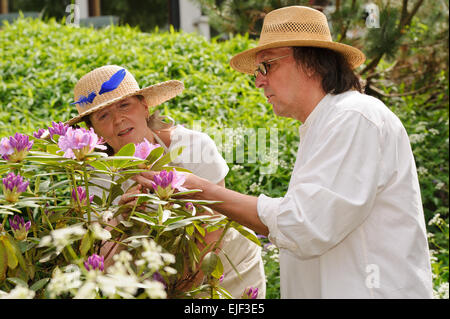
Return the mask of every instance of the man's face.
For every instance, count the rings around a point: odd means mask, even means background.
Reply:
[[[311,87],[311,77],[306,75],[302,68],[296,62],[293,56],[293,50],[289,47],[278,48],[263,50],[257,54],[256,59],[257,64],[288,55],[287,56],[268,63],[267,74],[265,75],[258,73],[255,80],[256,87],[264,89],[264,94],[267,98],[267,101],[272,104],[274,113],[279,116],[289,117],[303,121],[302,108],[306,106]]]
[[[149,129],[147,125],[148,107],[136,97],[132,96],[124,99],[90,115],[90,119],[95,132],[105,140],[113,149],[115,153],[128,143],[140,143],[143,139],[149,133]]]

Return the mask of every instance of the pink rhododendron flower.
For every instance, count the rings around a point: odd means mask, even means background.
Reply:
[[[258,295],[258,288],[250,287],[245,289],[243,295],[240,297],[243,299],[256,299]]]
[[[23,217],[17,215],[16,214],[12,220],[10,217],[9,222],[12,230],[14,234],[14,236],[17,240],[21,241],[26,239],[31,225],[31,221],[26,222],[26,224],[23,218]]]
[[[188,190],[182,186],[185,181],[185,176],[182,172],[178,172],[174,170],[167,172],[166,170],[162,170],[159,174],[154,176],[152,183],[153,189],[154,187],[155,192],[160,198],[165,199],[169,197],[173,194],[174,190],[184,191]]]
[[[50,138],[53,138],[54,135],[64,136],[68,130],[69,128],[69,126],[61,122],[57,123],[53,121],[51,126],[48,129],[50,136]]]
[[[16,175],[12,172],[10,172],[6,177],[2,179],[3,183],[3,189],[5,197],[6,200],[13,203],[17,201],[19,197],[20,193],[25,192],[29,184],[29,182],[28,181],[24,181],[22,176],[18,175]]]
[[[96,148],[105,150],[107,146],[101,145],[103,142],[97,135],[91,127],[89,131],[83,128],[74,129],[70,126],[64,136],[61,136],[57,144],[64,153],[64,157],[73,159],[82,160]]]
[[[89,259],[83,263],[85,267],[88,271],[98,269],[102,271],[104,270],[104,256],[96,255],[98,254],[94,254],[87,258]]]
[[[8,138],[2,138],[0,142],[0,154],[2,158],[10,162],[19,162],[23,160],[26,156],[30,150],[33,144],[33,141],[30,142],[28,136],[19,133],[15,133],[15,135]]]
[[[161,146],[158,144],[153,144],[149,142],[148,141],[145,137],[144,140],[144,141],[135,145],[135,152],[134,156],[145,160],[153,150]]]
[[[78,194],[78,199],[79,199],[81,204],[84,205],[86,205],[87,204],[86,199],[87,194],[84,188],[80,186],[78,186],[76,192],[74,188],[72,191],[72,197],[76,203],[77,199],[77,192]],[[89,202],[92,203],[94,195],[90,195],[89,198]]]
[[[33,137],[40,139],[46,131],[45,129],[37,129],[39,130],[33,133]]]

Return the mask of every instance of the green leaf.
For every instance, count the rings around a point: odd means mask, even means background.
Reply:
[[[11,244],[9,240],[5,237],[4,236],[1,240],[3,243],[6,250],[7,257],[7,261],[8,267],[12,269],[16,268],[18,264],[18,260],[16,256],[16,252],[14,247]]]
[[[212,252],[208,252],[205,256],[202,262],[201,267],[202,270],[205,275],[210,275],[215,271],[220,258],[218,257],[216,253]]]
[[[81,255],[84,256],[88,253],[92,246],[94,242],[94,237],[90,229],[84,235],[81,241],[80,247],[79,247]]]
[[[163,156],[157,161],[152,165],[151,169],[154,171],[159,171],[165,169],[164,165],[170,163],[181,154],[184,148],[184,146],[180,147],[178,147],[172,150],[168,153]]]
[[[124,146],[116,153],[114,157],[127,156],[134,156],[135,152],[135,146],[133,143],[129,143]]]
[[[223,266],[222,262],[220,258],[217,258],[217,261],[216,266],[211,274],[211,275],[217,279],[219,279],[223,274],[224,269]]]
[[[223,249],[222,252],[232,267],[235,272],[242,281],[242,278],[239,272],[232,261]]]
[[[241,225],[235,222],[232,222],[230,226],[234,228],[245,237],[259,246],[261,246],[261,242],[258,239],[254,234],[250,232]]]
[[[0,240],[0,282],[6,279],[6,271],[8,267],[8,262],[6,248],[4,245],[2,240]]]
[[[196,224],[198,223],[193,223],[193,224],[199,233],[204,237],[206,233],[204,228],[198,225]]]
[[[8,277],[7,280],[12,283],[16,285],[16,286],[20,286],[28,288],[28,284],[26,282],[19,278],[15,277]]]
[[[147,158],[145,159],[151,164],[153,164],[164,152],[164,148],[162,147],[158,147],[151,151]]]
[[[39,280],[32,285],[31,285],[30,289],[34,291],[37,291],[42,288],[49,282],[50,278],[44,278]]]
[[[150,220],[149,220],[142,218],[134,216],[132,216],[131,219],[138,221],[142,223],[147,224],[151,226],[155,226],[156,224],[156,223]]]

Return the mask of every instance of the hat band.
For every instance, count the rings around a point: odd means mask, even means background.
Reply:
[[[288,32],[305,33],[309,33],[317,35],[329,35],[328,26],[325,26],[321,23],[307,23],[289,22],[284,23],[264,25],[261,33],[284,33]]]

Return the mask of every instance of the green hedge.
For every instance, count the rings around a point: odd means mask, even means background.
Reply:
[[[220,148],[223,152],[235,149],[237,144],[231,142],[231,135],[243,135],[246,129],[266,129],[267,147],[271,132],[278,130],[278,165],[274,174],[260,174],[259,164],[229,162],[230,170],[226,183],[229,188],[249,194],[265,193],[271,196],[281,196],[286,192],[298,145],[298,122],[291,119],[276,117],[267,103],[261,90],[255,89],[252,78],[230,69],[229,62],[231,56],[255,44],[246,37],[237,36],[225,42],[207,41],[199,35],[175,32],[162,32],[144,33],[128,26],[110,27],[99,30],[69,26],[52,20],[45,22],[29,19],[19,19],[13,24],[0,27],[0,138],[18,132],[30,134],[38,129],[47,127],[52,120],[65,121],[77,113],[70,104],[73,100],[72,91],[75,84],[80,77],[94,68],[107,64],[117,64],[125,67],[133,73],[141,87],[172,79],[183,81],[186,88],[182,94],[158,107],[163,113],[171,116],[180,124],[201,129],[212,135],[227,128],[234,128],[233,132],[223,138]],[[403,121],[409,134],[416,138],[412,144],[420,172],[420,177],[427,224],[438,212],[443,221],[440,226],[435,224],[428,226],[433,237],[429,242],[434,253],[433,263],[436,288],[448,279],[448,106],[431,109],[426,106],[428,97],[424,94],[416,98],[406,97],[385,101]],[[275,283],[278,275],[276,258],[267,258],[267,266],[270,274],[268,292],[269,297],[279,297],[278,287]]]

